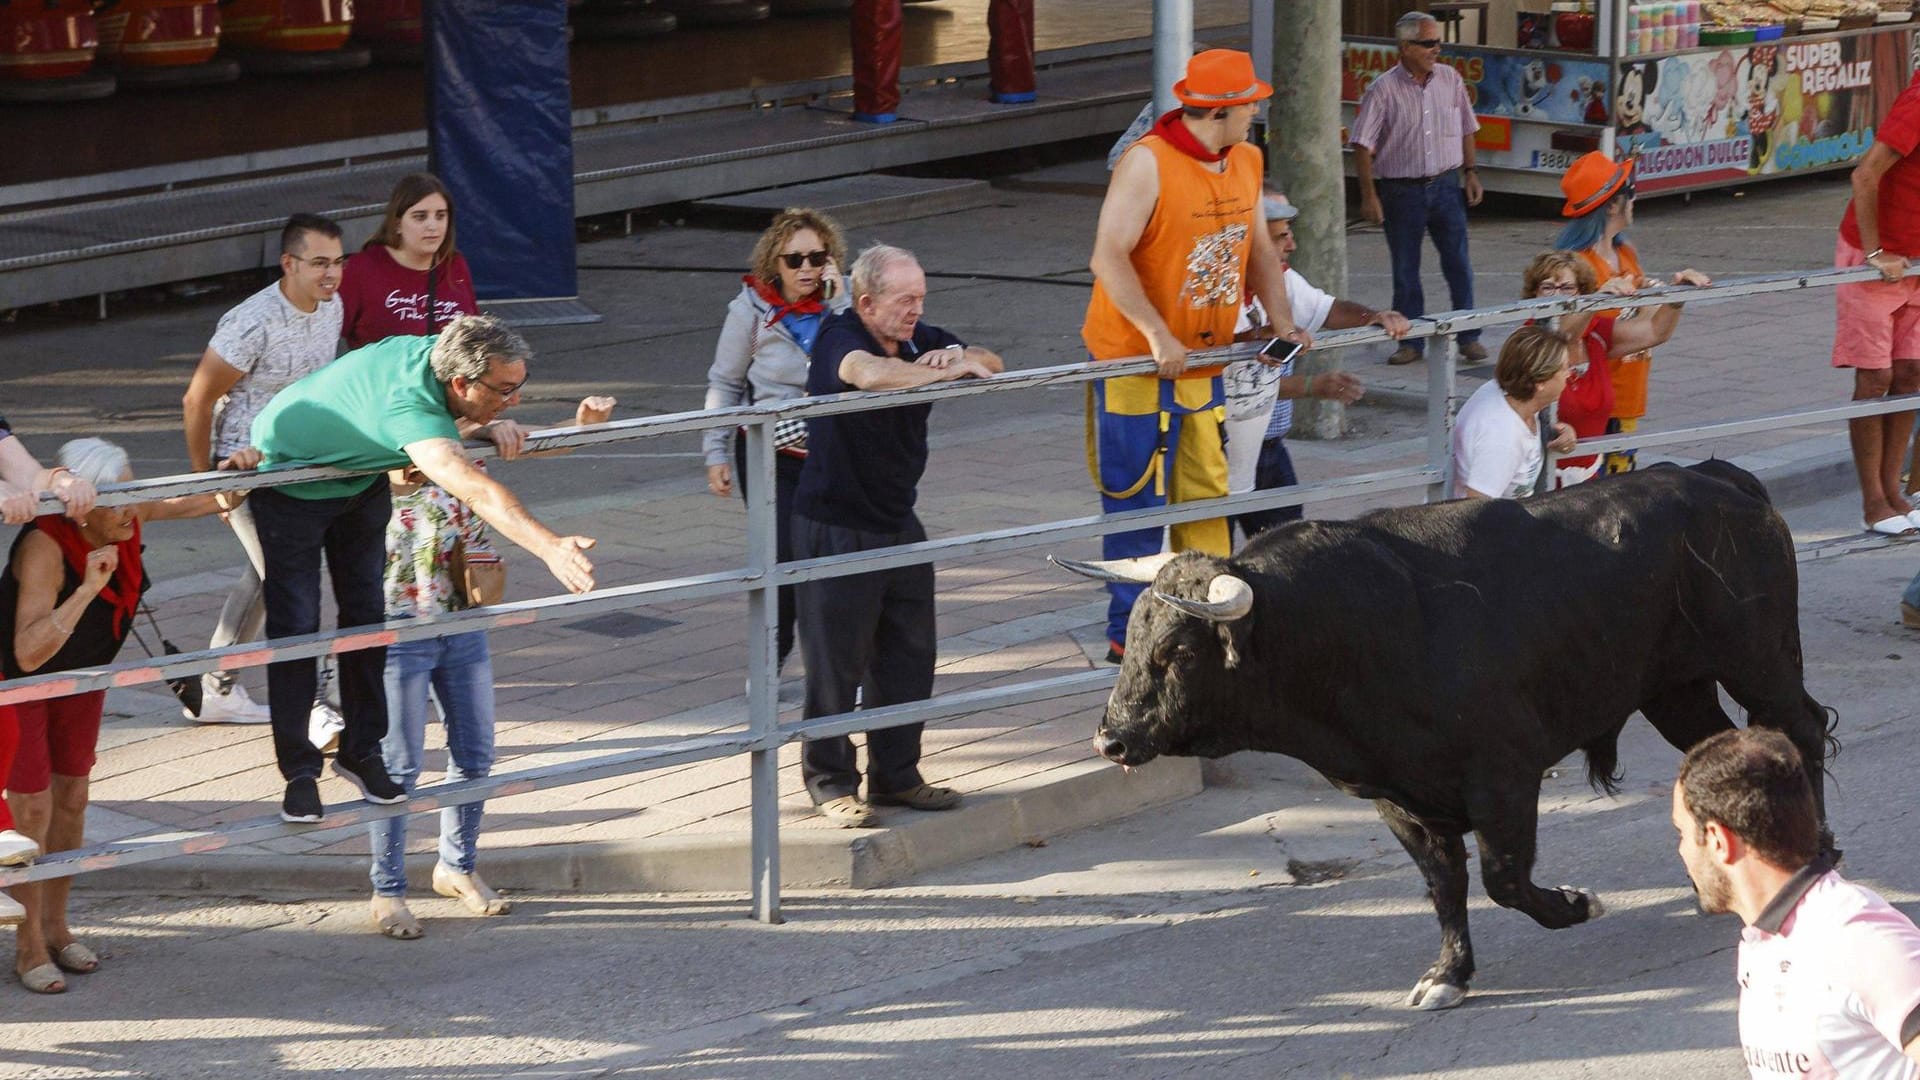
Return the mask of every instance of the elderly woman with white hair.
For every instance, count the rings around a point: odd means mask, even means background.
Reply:
[[[54,514],[29,520],[14,541],[0,586],[0,669],[8,679],[112,663],[132,628],[135,613],[149,582],[141,562],[143,522],[209,515],[232,507],[235,495],[203,495],[92,509],[76,521]],[[101,721],[104,690],[16,704],[20,744],[6,783],[8,805],[21,830],[47,853],[81,846],[89,780]],[[98,955],[75,939],[67,923],[68,878],[18,885],[11,892],[24,911],[16,936],[16,973],[24,987],[39,994],[65,991],[62,973],[81,974],[98,969]],[[87,438],[68,442],[60,448],[60,466],[90,486],[132,480],[127,452],[106,440]],[[251,468],[258,458],[251,449],[221,463],[221,468]]]

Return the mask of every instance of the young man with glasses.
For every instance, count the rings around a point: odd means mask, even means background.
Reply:
[[[1472,271],[1468,251],[1466,207],[1478,205],[1484,196],[1475,165],[1475,133],[1479,126],[1460,74],[1439,61],[1442,29],[1430,14],[1411,11],[1396,22],[1400,63],[1374,79],[1363,93],[1351,130],[1363,215],[1368,222],[1382,224],[1389,250],[1393,287],[1392,308],[1413,319],[1426,313],[1420,270],[1424,238],[1432,235],[1454,310],[1474,307]],[[1425,338],[1402,343],[1388,358],[1391,365],[1409,364],[1424,357]],[[1461,356],[1472,362],[1488,358],[1475,329],[1457,334]]]
[[[342,306],[337,296],[344,259],[340,228],[333,220],[313,214],[294,214],[282,229],[280,263],[284,276],[222,315],[183,398],[184,430],[190,466],[197,472],[211,471],[213,464],[249,446],[251,422],[279,391],[334,360],[341,336]],[[238,537],[248,560],[241,577],[229,591],[208,647],[215,649],[260,638],[265,619],[260,546],[249,504],[243,501],[221,515]],[[183,708],[187,716],[202,723],[267,723],[268,709],[254,702],[232,673],[215,671],[202,678],[202,703],[198,713]],[[321,687],[314,698],[310,718],[312,735],[323,743],[341,726]]]
[[[468,458],[460,440],[463,432],[495,442],[503,461],[519,457],[526,432],[499,416],[518,401],[532,353],[525,340],[493,316],[458,316],[436,336],[394,337],[352,351],[282,391],[253,421],[251,443],[263,453],[261,468],[324,464],[350,470],[389,470],[412,465],[501,534],[541,558],[572,593],[593,588],[592,538],[558,535],[535,519],[512,493]],[[326,554],[342,629],[384,620],[384,538],[392,510],[386,474],[382,472],[257,490],[249,496],[264,557],[267,635],[274,639],[319,631],[321,554]],[[338,662],[344,728],[334,769],[373,803],[400,803],[407,797],[383,764],[380,744],[389,724],[383,678],[385,648],[342,653]],[[313,659],[278,661],[267,667],[275,753],[287,786],[281,817],[293,823],[318,823],[323,813],[317,783],[324,757],[308,738],[304,709],[316,685]]]

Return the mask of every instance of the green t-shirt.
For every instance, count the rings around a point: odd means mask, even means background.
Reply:
[[[433,376],[429,358],[434,336],[390,337],[348,353],[281,390],[257,416],[251,428],[252,445],[262,452],[261,470],[296,465],[328,465],[351,469],[392,469],[409,463],[403,447],[429,438],[459,439],[458,430],[446,404],[445,389]],[[278,489],[290,496],[312,500],[351,497],[369,488],[375,476],[319,480]]]

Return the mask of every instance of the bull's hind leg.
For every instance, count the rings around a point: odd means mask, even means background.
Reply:
[[[1439,958],[1421,977],[1407,999],[1408,1006],[1425,1011],[1451,1008],[1462,1002],[1474,969],[1466,903],[1468,876],[1464,844],[1460,834],[1442,834],[1389,801],[1376,800],[1375,806],[1386,824],[1407,850],[1427,882],[1429,894],[1441,926],[1442,947]]]
[[[1641,711],[1651,724],[1670,744],[1684,753],[1706,738],[1736,726],[1721,705],[1716,683],[1711,678],[1704,678],[1672,688],[1642,703]]]
[[[1821,851],[1836,864],[1840,855],[1828,824],[1824,798],[1824,777],[1829,748],[1838,746],[1829,733],[1829,712],[1804,690],[1797,663],[1791,672],[1774,672],[1775,683],[1759,688],[1735,679],[1722,681],[1730,696],[1747,711],[1749,725],[1774,729],[1786,735],[1800,753],[1810,783],[1821,825]]]
[[[1483,883],[1491,899],[1501,906],[1523,912],[1545,928],[1560,929],[1599,917],[1604,911],[1597,896],[1591,891],[1570,886],[1544,890],[1530,880],[1536,854],[1538,784],[1519,786],[1508,782],[1509,790],[1498,790],[1493,783],[1479,783],[1480,794],[1469,805],[1480,856]]]

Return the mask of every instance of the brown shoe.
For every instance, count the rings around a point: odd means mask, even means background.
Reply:
[[[1462,359],[1471,362],[1479,362],[1487,360],[1490,354],[1486,347],[1477,340],[1460,347],[1459,354]]]
[[[922,783],[904,791],[896,793],[869,792],[868,801],[874,805],[891,806],[902,806],[923,811],[939,811],[954,808],[962,801],[961,793],[952,789]]]
[[[1901,623],[1906,627],[1920,629],[1920,610],[1902,600],[1900,604]]]
[[[827,820],[842,828],[868,828],[875,824],[873,811],[854,794],[835,798],[818,805],[817,809]]]
[[[1423,358],[1423,353],[1411,345],[1402,345],[1388,357],[1387,364],[1394,366],[1404,366],[1418,361]]]

